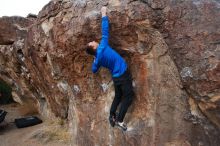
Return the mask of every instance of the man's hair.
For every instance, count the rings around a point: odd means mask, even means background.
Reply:
[[[86,48],[86,52],[87,54],[95,56],[96,54],[96,50],[93,49],[93,46],[87,45]]]

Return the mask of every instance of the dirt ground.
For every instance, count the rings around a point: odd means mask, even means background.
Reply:
[[[15,125],[14,123],[14,119],[17,118],[23,117],[20,112],[21,105],[16,104],[12,103],[14,104],[6,105],[0,105],[0,109],[2,109],[8,112],[8,113],[4,122],[0,124],[0,146],[68,146],[71,144],[68,142],[66,142],[66,138],[65,134],[67,133],[61,135],[60,133],[64,133],[63,131],[59,132],[57,129],[56,133],[51,133],[50,131],[48,127],[48,122],[44,122],[41,124],[30,127],[18,129]],[[54,131],[53,128],[54,128],[55,124],[51,124],[50,128]],[[62,136],[64,137],[63,139],[62,141]],[[38,117],[40,117],[39,114]]]

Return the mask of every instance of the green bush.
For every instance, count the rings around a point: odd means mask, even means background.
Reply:
[[[12,93],[12,91],[11,87],[6,83],[2,80],[0,80],[0,104],[7,104],[13,102],[11,91]]]

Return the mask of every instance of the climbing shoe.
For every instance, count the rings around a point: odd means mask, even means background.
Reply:
[[[116,122],[115,125],[124,131],[128,130],[127,129],[127,127],[125,123],[123,122]]]
[[[110,125],[113,127],[115,126],[116,119],[115,116],[110,115],[109,118]]]

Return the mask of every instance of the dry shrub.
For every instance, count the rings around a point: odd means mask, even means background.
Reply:
[[[68,127],[65,120],[61,119],[57,119],[52,121],[51,121],[48,127],[47,128],[48,135],[50,140],[59,140],[65,142],[69,142],[70,140],[70,135],[68,131]]]
[[[69,133],[67,124],[65,120],[60,119],[48,120],[48,119],[44,121],[46,127],[32,137],[38,139],[38,141],[40,141],[45,144],[48,143],[52,142],[57,141],[64,143],[70,143],[70,139],[71,139],[70,133]]]

